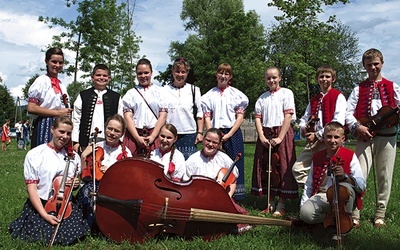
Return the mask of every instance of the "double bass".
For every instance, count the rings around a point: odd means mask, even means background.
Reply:
[[[163,166],[145,158],[128,158],[116,163],[107,170],[99,186],[97,197],[97,224],[104,235],[118,243],[125,240],[135,243],[140,243],[157,236],[170,235],[177,235],[186,239],[191,239],[197,236],[209,240],[230,232],[236,229],[238,223],[290,226],[290,221],[252,216],[242,214],[238,211],[224,188],[213,179],[200,176],[193,176],[188,182],[175,182],[167,178],[163,172]]]

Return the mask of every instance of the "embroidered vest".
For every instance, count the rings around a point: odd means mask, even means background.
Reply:
[[[79,143],[83,149],[88,145],[91,128],[93,117],[93,115],[98,96],[95,92],[93,87],[83,91],[80,93],[82,101],[82,109],[81,120],[79,130],[80,128],[79,137]],[[107,92],[103,95],[103,99],[104,121],[104,124],[108,118],[118,112],[118,108],[120,95],[117,93],[107,88]]]
[[[371,105],[373,96],[374,86],[373,82],[368,80],[368,79],[359,84],[359,95],[356,109],[354,114],[355,118],[359,120],[361,118],[366,117],[371,118]],[[378,82],[376,87],[378,89],[382,105],[383,106],[389,106],[393,108],[395,107],[394,92],[394,83],[384,78],[379,82]]]
[[[318,114],[319,110],[322,110],[322,122],[323,126],[324,126],[330,122],[331,122],[334,117],[336,103],[338,96],[342,93],[338,90],[333,88],[328,91],[328,92],[325,96],[325,97],[320,93],[315,96],[310,100],[311,114],[315,116],[316,117],[318,117]]]
[[[342,165],[344,172],[350,176],[351,175],[350,170],[350,164],[352,160],[354,153],[352,150],[342,147],[341,146],[337,153],[333,157],[327,158],[327,150],[325,149],[314,154],[313,157],[313,177],[312,175],[313,180],[312,184],[313,190],[312,194],[315,195],[319,190],[322,183],[324,179],[325,174],[327,173],[328,167],[331,161],[335,162],[337,156],[340,156],[342,161]],[[362,207],[362,194],[356,194],[356,203],[358,208],[361,209]]]

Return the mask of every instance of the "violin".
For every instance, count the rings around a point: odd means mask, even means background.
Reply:
[[[242,154],[240,151],[235,158],[234,162],[233,162],[229,168],[221,168],[218,173],[216,179],[217,183],[218,183],[225,189],[229,192],[229,186],[234,183],[235,183],[236,179],[236,178],[233,172],[235,165],[239,160]]]
[[[329,228],[335,228],[338,239],[338,245],[341,249],[341,236],[344,234],[349,232],[353,227],[353,221],[351,215],[351,211],[347,211],[346,205],[349,200],[350,194],[349,190],[345,187],[339,184],[338,177],[334,175],[332,168],[333,165],[341,165],[343,164],[340,156],[337,156],[336,164],[332,160],[329,166],[329,171],[331,175],[332,179],[332,186],[328,188],[326,195],[327,195],[327,199],[331,205],[331,209],[326,215],[324,222],[324,227],[328,229]]]
[[[368,127],[370,133],[374,136],[379,133],[379,131],[382,127],[389,126],[393,126],[398,124],[399,118],[398,114],[399,108],[400,107],[393,108],[389,106],[383,106],[378,110],[377,114],[369,118],[367,117],[363,117],[358,121],[364,126]]]
[[[86,161],[86,168],[82,170],[81,177],[82,180],[86,182],[90,181],[93,177],[93,171],[95,171],[95,178],[98,182],[99,181],[101,180],[103,176],[103,172],[100,170],[101,164],[104,159],[104,149],[100,147],[96,147],[95,152],[95,158],[93,161],[93,154],[87,156]]]
[[[306,124],[305,129],[306,127],[306,133],[316,132],[315,130],[315,126],[317,122],[319,122],[320,119],[316,116],[315,115],[311,115],[310,119],[309,120]]]
[[[174,182],[164,175],[162,165],[145,158],[128,158],[117,162],[107,170],[100,183],[97,198],[97,208],[96,221],[102,233],[107,237],[116,242],[127,241],[134,243],[141,243],[158,236],[177,235],[185,239],[191,239],[198,237],[208,240],[228,233],[237,228],[238,223],[258,224],[284,226],[291,226],[292,221],[245,215],[240,213],[227,193],[214,179],[201,176],[193,176],[188,182]]]
[[[74,154],[71,140],[66,146],[67,154],[65,158],[66,162],[66,166],[65,166],[63,175],[55,177],[53,181],[52,190],[52,194],[46,203],[44,207],[47,213],[52,213],[56,214],[58,219],[67,218],[70,216],[72,210],[72,206],[69,200],[73,187],[66,185],[66,181],[68,177],[69,167],[71,159],[74,157]]]
[[[264,152],[263,159],[262,157],[263,166],[267,167],[266,173],[268,174],[268,180],[269,186],[276,187],[278,187],[280,183],[279,165],[280,159],[278,152],[278,147],[273,147],[270,145],[268,149],[268,151]],[[271,129],[269,133],[269,140],[270,142],[273,138],[277,137],[276,132]]]

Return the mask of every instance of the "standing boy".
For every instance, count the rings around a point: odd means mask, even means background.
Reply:
[[[324,126],[332,121],[336,121],[343,125],[345,124],[346,99],[342,93],[338,90],[333,88],[333,84],[336,80],[336,72],[331,66],[320,66],[316,72],[316,80],[320,87],[321,92],[312,98],[309,103],[303,116],[300,120],[300,131],[303,137],[306,137],[307,144],[303,151],[301,152],[292,168],[292,172],[298,184],[299,188],[303,189],[306,181],[311,164],[313,154],[321,150],[325,149],[325,144],[323,141]]]
[[[379,50],[372,48],[363,53],[362,60],[363,65],[368,74],[368,78],[353,89],[347,101],[346,124],[357,139],[356,154],[360,162],[363,174],[366,181],[374,162],[377,181],[377,198],[374,222],[374,227],[380,227],[385,225],[385,215],[390,195],[391,189],[393,170],[396,153],[396,124],[390,124],[380,129],[378,133],[372,133],[363,121],[363,125],[359,121],[368,120],[373,116],[377,114],[382,107],[387,106],[394,108],[400,104],[400,86],[382,77],[381,72],[384,62],[382,53]]]
[[[331,187],[333,182],[332,177],[328,173],[332,171],[340,186],[345,187],[349,192],[348,202],[346,204],[346,211],[353,211],[356,205],[360,210],[362,205],[361,200],[361,195],[366,186],[361,169],[360,164],[354,152],[349,149],[340,146],[344,140],[344,130],[341,124],[337,122],[331,122],[325,126],[324,133],[324,143],[327,148],[313,155],[311,169],[305,184],[305,191],[303,192],[301,202],[300,217],[303,221],[309,224],[315,224],[324,222],[326,215],[332,208],[327,199],[327,190]]]
[[[80,92],[74,104],[73,117],[73,128],[72,139],[75,151],[80,153],[84,149],[85,149],[89,142],[89,138],[93,136],[96,127],[99,129],[98,138],[103,140],[105,137],[104,124],[108,118],[117,113],[121,115],[123,114],[122,109],[122,102],[119,94],[107,88],[107,86],[111,78],[111,73],[108,67],[103,64],[98,64],[93,68],[92,77],[93,87]]]

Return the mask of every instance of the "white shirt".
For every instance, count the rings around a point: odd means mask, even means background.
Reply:
[[[332,121],[333,122],[338,122],[343,125],[345,124],[345,118],[347,102],[343,94],[341,93],[340,93],[337,98],[336,102],[334,115]],[[324,132],[323,119],[322,109],[318,109],[318,115],[319,121],[316,122],[315,126],[315,130],[318,136],[318,138],[322,138],[323,132]],[[313,114],[311,112],[311,107],[309,102],[308,105],[303,116],[300,119],[299,126],[301,129],[305,127]],[[326,94],[321,93],[323,96],[321,101],[325,98]]]
[[[102,99],[103,95],[107,92],[107,89],[101,90],[93,89],[98,96],[94,110],[92,118],[92,122],[90,130],[90,135],[92,135],[96,126],[100,132],[97,136],[100,138],[105,138],[105,134],[104,109]],[[72,114],[73,128],[72,136],[72,141],[79,142],[80,125],[81,121],[82,109],[82,99],[80,93],[76,99],[74,103],[74,109]],[[123,115],[123,109],[122,100],[120,97],[118,105],[118,114]],[[89,136],[90,139],[93,136]]]
[[[56,94],[52,87],[50,78],[46,75],[40,75],[29,88],[28,93],[29,100],[31,103],[34,99],[38,104],[41,107],[49,109],[54,110],[65,108],[62,97],[63,94],[67,94],[68,100],[69,97],[65,86],[60,82],[59,84],[61,89],[61,93]]]
[[[248,105],[249,101],[247,96],[239,90],[231,86],[227,86],[223,91],[216,87],[213,88],[201,97],[201,104],[204,115],[211,117],[211,126],[215,128],[232,128],[236,120],[236,114],[238,113],[243,114]]]
[[[150,129],[154,128],[156,123],[159,116],[159,112],[163,111],[168,112],[167,106],[163,99],[162,94],[163,88],[153,84],[145,88],[140,85],[136,86],[136,90],[135,88],[130,89],[124,96],[122,99],[124,112],[128,111],[133,112],[133,119],[136,128],[141,129],[146,128]],[[144,102],[143,96],[153,111],[152,112],[149,108],[145,101]],[[139,90],[143,97],[139,94],[137,90]],[[156,114],[154,116],[153,112]]]
[[[170,161],[171,152],[167,152],[163,156],[159,149],[158,147],[157,149],[151,152],[150,159],[155,161],[163,165],[164,167],[164,174],[167,176],[171,175],[171,179],[172,178],[182,179],[185,175],[186,171],[185,159],[183,155],[179,150],[175,149],[174,152],[172,162],[175,166],[175,171],[169,175],[168,172]]]
[[[365,182],[359,161],[356,155],[354,154],[353,153],[353,157],[350,163],[350,176],[353,177],[357,185],[361,190],[365,190],[366,186],[366,182]],[[311,167],[307,180],[305,184],[304,192],[303,192],[300,205],[301,206],[312,196],[313,192],[313,165],[312,163]],[[319,191],[327,192],[328,188],[332,186],[332,178],[325,173],[323,177],[323,183],[322,181],[320,188],[319,186]]]
[[[168,106],[168,112],[167,119],[166,123],[172,124],[177,128],[178,134],[191,134],[196,132],[197,127],[197,123],[194,119],[193,114],[193,96],[192,91],[193,85],[187,83],[181,88],[177,88],[170,84],[163,86],[164,95],[168,98],[165,98]],[[195,104],[198,109],[196,118],[197,117],[203,118],[203,114],[200,101],[201,95],[199,87],[194,86],[195,100]]]
[[[119,145],[116,147],[111,147],[106,144],[106,141],[104,141],[96,143],[97,146],[99,146],[104,149],[104,158],[101,163],[101,164],[105,166],[110,167],[116,162],[118,161],[117,158],[122,152],[122,147],[123,146]],[[127,157],[132,157],[131,151],[130,151],[126,146],[125,149],[127,153]]]
[[[199,175],[208,177],[214,179],[216,179],[219,172],[221,168],[230,168],[234,161],[226,154],[218,150],[214,157],[209,158],[204,156],[200,150],[189,157],[186,162],[186,177],[189,178],[193,175]],[[236,178],[240,175],[237,168],[236,165],[233,170],[233,174],[234,174]]]
[[[66,152],[64,148],[58,153],[53,149],[46,144],[42,144],[29,151],[26,155],[24,163],[24,177],[26,183],[37,183],[37,188],[39,197],[44,200],[48,200],[50,193],[52,189],[53,180],[56,176],[63,175],[66,165],[66,159],[65,161]],[[79,176],[81,169],[79,156],[74,152],[75,156],[70,162],[68,172],[68,177],[73,177],[76,170],[77,171],[75,176]]]
[[[292,120],[296,120],[294,97],[293,92],[289,89],[281,87],[278,91],[271,92],[269,91],[264,92],[257,100],[255,106],[255,116],[261,116],[262,122],[262,126],[270,128],[282,126],[284,119],[285,114],[288,113],[292,114]]]

